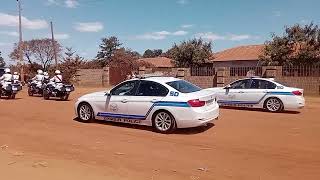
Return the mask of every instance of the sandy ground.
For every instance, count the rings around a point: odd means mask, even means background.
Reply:
[[[178,130],[175,134],[166,135],[155,133],[151,128],[134,125],[122,125],[111,123],[96,123],[86,124],[75,121],[73,106],[74,101],[81,95],[98,89],[78,89],[72,95],[70,101],[66,102],[52,100],[46,101],[38,97],[28,97],[25,91],[19,93],[16,100],[0,100],[0,179],[21,180],[43,180],[66,179],[70,180],[121,179],[147,180],[160,179],[179,179],[188,180],[209,179],[264,180],[280,179],[285,180],[299,179],[320,180],[320,98],[314,97],[307,98],[307,107],[299,112],[290,112],[274,114],[255,110],[221,109],[220,119],[210,126],[190,129]]]

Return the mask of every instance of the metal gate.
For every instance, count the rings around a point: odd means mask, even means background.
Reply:
[[[109,66],[109,81],[111,85],[116,85],[125,80],[129,74],[130,76],[132,72],[132,66],[129,64],[120,64],[118,65],[113,65]]]

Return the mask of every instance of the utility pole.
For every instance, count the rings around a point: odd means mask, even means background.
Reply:
[[[52,46],[54,53],[55,65],[57,69],[58,63],[57,56],[55,42],[53,29],[53,25],[52,21],[50,22],[51,28],[51,32],[52,42]]]
[[[19,59],[21,66],[20,73],[21,77],[21,81],[24,82],[24,68],[23,55],[23,51],[22,47],[23,49],[22,34],[22,29],[21,12],[21,4],[20,0],[17,0],[18,4],[19,20]]]

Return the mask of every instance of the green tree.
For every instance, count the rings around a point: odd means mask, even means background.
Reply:
[[[102,38],[102,42],[101,43],[99,46],[100,50],[98,52],[96,57],[99,62],[100,62],[101,66],[102,67],[106,66],[114,55],[115,51],[121,48],[122,42],[121,44],[117,37],[113,36],[112,36],[108,38]]]
[[[157,49],[153,50],[148,49],[144,52],[143,57],[144,58],[152,58],[157,57],[161,55],[162,55],[162,50],[161,49]]]
[[[284,65],[307,64],[311,64],[320,63],[320,30],[318,26],[311,23],[308,25],[302,26],[298,24],[291,27],[286,27],[283,36],[278,36],[272,33],[272,40],[265,42],[265,48],[263,53],[260,58],[263,64],[270,65]]]
[[[1,50],[0,52],[0,67],[5,67],[6,65],[6,64],[3,57],[1,55]]]
[[[180,42],[182,43],[178,45],[174,43],[173,47],[166,52],[166,56],[172,59],[176,67],[186,67],[197,66],[207,62],[212,58],[212,43],[210,42],[206,42],[201,39],[196,39],[196,38],[191,40]]]

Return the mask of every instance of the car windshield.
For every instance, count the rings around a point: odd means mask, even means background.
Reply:
[[[183,80],[180,80],[176,81],[168,82],[167,84],[178,91],[182,93],[189,93],[196,92],[201,90],[201,88],[186,81]]]

